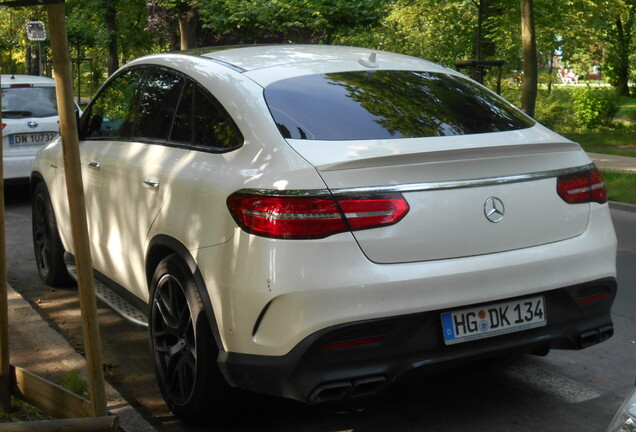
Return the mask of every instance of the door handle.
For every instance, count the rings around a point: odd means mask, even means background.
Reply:
[[[142,182],[144,185],[149,187],[153,189],[155,189],[159,187],[160,183],[159,181],[156,181],[148,179],[143,179]]]
[[[99,169],[101,166],[101,162],[99,161],[90,161],[92,162],[88,162],[88,166],[92,168]]]

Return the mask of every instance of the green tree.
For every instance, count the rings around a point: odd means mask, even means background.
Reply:
[[[221,41],[250,43],[261,42],[330,42],[334,33],[341,29],[375,24],[381,16],[379,10],[382,0],[217,0],[213,1],[197,0],[192,3],[197,6],[204,27],[221,36]]]
[[[603,2],[606,8],[607,27],[606,40],[606,47],[605,68],[608,79],[612,85],[616,87],[620,95],[624,96],[629,95],[629,82],[632,71],[636,48],[636,42],[634,36],[636,29],[636,0],[625,0],[619,1]]]
[[[385,15],[378,25],[364,29],[356,28],[341,32],[336,38],[337,43],[363,46],[371,48],[382,49],[417,56],[452,67],[455,60],[472,58],[477,17],[474,5],[468,1],[457,1],[433,0],[427,1],[397,0],[384,8]]]
[[[185,50],[198,47],[198,34],[201,25],[199,17],[198,7],[195,2],[183,0],[151,0],[147,2],[149,12],[148,21],[153,31],[167,33],[173,49]]]

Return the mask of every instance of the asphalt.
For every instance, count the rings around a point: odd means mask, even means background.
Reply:
[[[85,376],[85,362],[83,357],[73,349],[65,339],[36,311],[9,285],[8,293],[9,347],[11,364],[19,366],[53,382],[60,383],[64,376],[68,375],[70,371],[80,371],[80,376]],[[120,430],[124,432],[151,432],[155,430],[113,387],[106,383],[107,406],[110,413],[118,416]],[[636,172],[636,158],[610,155],[588,153],[599,168],[606,170]],[[612,208],[636,212],[636,205],[610,202]]]

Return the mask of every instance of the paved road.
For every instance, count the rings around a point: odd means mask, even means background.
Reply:
[[[550,353],[547,357],[526,357],[513,361],[483,363],[430,378],[412,388],[397,388],[381,397],[354,406],[310,408],[291,402],[264,398],[245,411],[245,415],[217,425],[211,430],[226,431],[274,431],[278,432],[347,431],[363,432],[408,431],[538,431],[603,431],[636,379],[636,280],[636,212],[613,210],[612,214],[619,239],[619,293],[613,312],[616,335],[605,343],[583,351]],[[128,324],[101,304],[99,312],[107,380],[161,432],[198,431],[182,426],[166,409],[154,381],[145,330]],[[52,289],[41,284],[35,271],[30,234],[30,209],[25,188],[8,188],[6,210],[9,283],[26,298],[81,352],[81,332],[75,289]]]

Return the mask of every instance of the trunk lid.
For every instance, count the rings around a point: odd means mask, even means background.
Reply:
[[[435,260],[480,255],[530,247],[564,240],[581,234],[587,226],[590,204],[569,205],[559,197],[556,190],[556,176],[576,167],[587,165],[590,161],[579,146],[539,126],[523,130],[464,136],[368,141],[326,141],[288,140],[291,146],[315,167],[330,190],[336,194],[397,190],[402,192],[410,207],[408,214],[397,224],[387,227],[352,232],[366,257],[377,263],[396,263]]]

